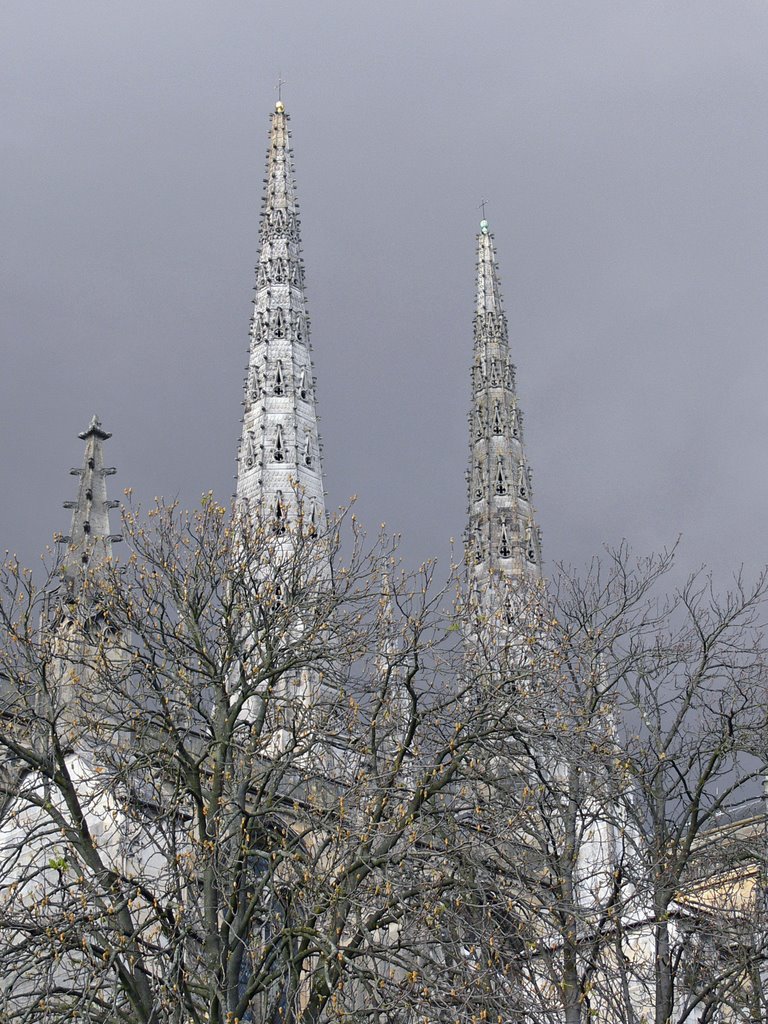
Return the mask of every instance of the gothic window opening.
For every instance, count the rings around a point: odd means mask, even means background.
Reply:
[[[287,521],[286,511],[283,502],[283,495],[281,490],[277,490],[275,499],[273,524],[272,529],[275,534],[283,534],[286,530],[286,519]]]
[[[536,556],[535,545],[532,524],[529,522],[526,527],[525,537],[526,545],[526,553],[527,557],[530,562],[536,562]]]
[[[500,406],[498,401],[494,402],[493,430],[494,435],[501,435],[503,432],[503,423]]]
[[[507,481],[503,463],[503,457],[499,455],[497,462],[497,468],[495,480],[495,494],[500,495],[507,495]]]
[[[474,560],[476,564],[481,563],[483,555],[482,540],[479,531],[477,531],[474,536],[473,540],[474,556]]]
[[[520,467],[520,480],[518,492],[520,497],[525,500],[528,500],[528,489],[526,485],[526,473],[524,464],[521,460]]]
[[[310,435],[308,433],[306,436],[304,448],[304,462],[307,467],[312,467],[313,463],[313,460]]]
[[[473,492],[475,500],[481,500],[483,497],[483,478],[482,465],[477,462],[475,469],[475,480]]]
[[[247,437],[245,455],[245,462],[248,469],[252,468],[255,462],[255,449],[253,435],[251,431],[249,431]]]
[[[273,283],[284,283],[286,279],[286,269],[284,260],[281,258],[276,258],[273,263]]]
[[[309,390],[309,385],[307,368],[306,366],[302,369],[300,381],[299,394],[301,399],[306,401]]]
[[[282,361],[278,359],[276,366],[273,393],[277,396],[282,396],[284,393],[284,382]]]
[[[475,435],[478,440],[482,438],[485,432],[483,410],[482,406],[479,406],[476,412],[476,422]]]
[[[501,533],[499,547],[499,556],[502,558],[509,558],[512,554],[508,536],[506,522],[503,522],[501,526]]]
[[[494,359],[491,364],[491,386],[498,386],[499,382],[499,366],[498,361]]]
[[[278,425],[275,432],[275,438],[273,452],[273,457],[275,462],[283,462],[285,459],[285,447],[283,437],[283,430],[282,425]]]
[[[313,498],[311,505],[311,508],[307,532],[308,536],[313,538],[317,536],[317,518],[316,503]]]
[[[276,311],[273,334],[277,338],[283,338],[285,335],[285,320],[281,308]]]

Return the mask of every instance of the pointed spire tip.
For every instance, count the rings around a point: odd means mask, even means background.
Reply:
[[[100,419],[95,413],[92,417],[88,427],[84,432],[79,433],[79,438],[85,440],[92,435],[95,435],[103,440],[107,440],[112,436],[111,433],[104,431]]]

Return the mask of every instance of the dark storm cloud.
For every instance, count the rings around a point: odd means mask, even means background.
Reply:
[[[115,489],[130,485],[145,501],[160,493],[191,502],[210,487],[227,497],[232,488],[267,123],[279,70],[289,80],[284,94],[292,119],[330,505],[357,493],[363,520],[402,531],[409,560],[446,553],[447,539],[463,531],[475,233],[482,196],[496,239],[546,558],[581,562],[605,542],[628,536],[641,550],[657,547],[684,533],[686,563],[710,562],[719,570],[765,562],[766,503],[766,170],[767,6],[762,2],[622,2],[354,3],[136,2],[129,4],[8,0],[0,16],[0,73],[6,108],[0,134],[4,188],[0,408],[3,423],[1,541],[30,559],[68,519],[59,502],[75,494],[67,469],[82,457],[76,436],[96,410],[114,435],[108,453],[118,467]]]

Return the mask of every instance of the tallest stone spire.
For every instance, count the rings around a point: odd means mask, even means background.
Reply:
[[[245,385],[243,428],[238,457],[237,499],[258,514],[270,518],[276,532],[284,532],[300,514],[308,528],[318,528],[326,517],[309,336],[309,325],[304,288],[304,269],[301,254],[298,211],[288,119],[283,103],[279,100],[271,117],[265,189],[260,225],[254,308],[251,324],[249,365]]]
[[[517,404],[514,366],[511,359],[506,318],[503,308],[493,240],[487,221],[482,220],[478,237],[477,286],[472,377],[473,391],[470,431],[469,510],[467,557],[474,583],[484,585],[493,579],[519,583],[539,581],[543,575],[539,531],[534,520],[531,490],[531,476],[523,445],[522,417]]]

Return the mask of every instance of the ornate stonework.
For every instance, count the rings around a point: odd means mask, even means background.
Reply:
[[[487,222],[482,220],[478,238],[477,289],[472,376],[472,411],[470,419],[469,518],[466,542],[467,557],[472,577],[477,585],[487,584],[491,576],[521,581],[536,581],[542,578],[541,542],[532,504],[531,473],[526,461],[523,443],[522,415],[518,407],[515,386],[515,369],[511,359],[506,318],[503,309],[493,242]]]
[[[288,121],[282,101],[272,114],[267,159],[267,175],[260,227],[259,250],[248,372],[245,384],[243,428],[238,457],[237,498],[256,510],[272,516],[275,532],[285,532],[299,512],[299,501],[306,526],[316,529],[325,521],[325,501],[309,339],[309,322],[304,291],[304,269],[301,254],[298,211]]]

